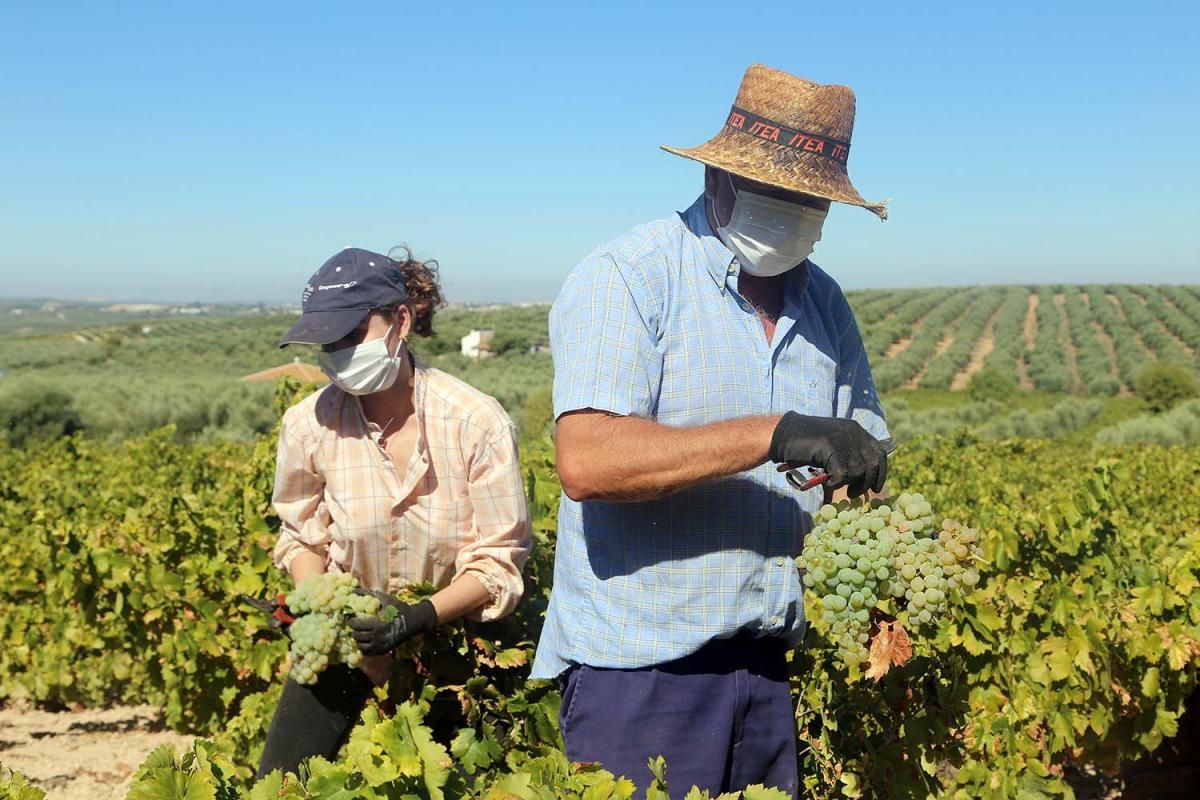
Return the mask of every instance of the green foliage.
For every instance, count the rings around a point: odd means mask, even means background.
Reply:
[[[472,359],[455,352],[437,357],[428,361],[429,365],[460,378],[497,399],[510,415],[516,417],[531,392],[553,381],[553,369],[551,357],[545,353],[516,354],[478,360]]]
[[[44,800],[46,794],[40,789],[31,785],[26,777],[8,769],[0,761],[0,800]]]
[[[1105,412],[1105,402],[1094,398],[1067,398],[1048,408],[1024,407],[1011,408],[996,399],[910,411],[910,404],[901,398],[888,400],[887,407],[889,427],[894,435],[905,441],[919,437],[953,436],[960,441],[994,440],[1016,437],[1057,439],[1088,429]]]
[[[1096,443],[1102,445],[1143,443],[1168,447],[1172,446],[1193,447],[1200,446],[1200,400],[1189,400],[1164,413],[1140,416],[1118,422],[1102,429],[1096,435]]]
[[[979,294],[962,315],[947,326],[947,333],[953,332],[953,340],[940,353],[933,355],[926,366],[919,385],[928,388],[949,388],[957,374],[969,364],[976,344],[992,318],[1000,313],[1004,298],[1002,292],[990,291]]]
[[[1194,373],[1186,367],[1181,365],[1154,361],[1142,368],[1136,375],[1135,384],[1136,393],[1146,404],[1153,413],[1165,412],[1184,400],[1196,397],[1200,391]]]
[[[190,749],[178,755],[169,746],[162,746],[151,752],[135,773],[126,800],[231,800],[238,795],[230,782],[233,770],[215,752],[209,743],[196,741]]]
[[[1054,302],[1053,293],[1049,287],[1039,287],[1035,294],[1038,301],[1035,313],[1036,326],[1033,346],[1026,351],[1025,356],[1029,377],[1035,389],[1046,392],[1060,392],[1071,388],[1071,376],[1068,368],[1061,328],[1064,320]]]
[[[264,434],[256,444],[181,444],[169,428],[112,447],[77,436],[58,438],[33,453],[0,445],[0,528],[8,544],[0,553],[0,699],[22,697],[48,704],[150,702],[176,727],[216,737],[181,755],[159,750],[140,769],[131,797],[415,797],[629,798],[635,787],[593,767],[568,764],[556,728],[557,693],[552,684],[524,680],[550,588],[559,489],[548,435],[525,442],[521,456],[536,537],[525,599],[514,616],[492,624],[446,626],[401,652],[392,680],[334,765],[314,760],[300,776],[246,785],[278,693],[285,643],[258,636],[263,620],[235,603],[237,592],[264,596],[285,587],[268,559],[277,525],[270,508],[275,438]],[[854,681],[821,639],[809,639],[792,656],[804,784],[811,797],[1000,798],[1065,794],[1064,769],[1082,762],[1108,767],[1146,753],[1171,734],[1200,667],[1200,534],[1195,525],[1195,488],[1200,480],[1200,458],[1156,447],[1008,440],[992,444],[958,436],[904,449],[893,464],[893,486],[919,489],[937,509],[980,530],[984,578],[973,594],[951,606],[937,625],[914,640],[914,659],[876,683]],[[276,415],[312,388],[284,381],[277,390]],[[1086,414],[1086,402],[1029,413]],[[646,794],[665,799],[663,764]],[[768,790],[746,789],[749,800],[770,797]],[[0,780],[0,791],[12,793],[17,779]]]
[[[1200,302],[1192,287],[1095,286],[979,287],[964,289],[918,289],[851,292],[847,295],[855,310],[880,391],[894,391],[920,376],[922,387],[945,387],[968,360],[973,346],[983,333],[988,314],[994,310],[993,347],[983,364],[1015,378],[1019,361],[1025,365],[1030,382],[1040,391],[1115,395],[1124,387],[1133,387],[1135,375],[1149,357],[1172,361],[1194,360],[1200,349]],[[1030,346],[1025,342],[1024,325],[1031,294],[1038,295]]]
[[[284,651],[280,642],[255,639],[256,626],[233,599],[239,591],[262,596],[277,581],[267,552],[275,536],[261,516],[246,514],[247,505],[257,510],[263,499],[253,496],[251,449],[243,445],[186,446],[176,443],[171,428],[112,448],[77,436],[59,439],[31,452],[0,448],[4,503],[0,503],[0,526],[10,544],[0,554],[6,580],[0,600],[0,699],[22,696],[39,703],[100,705],[111,702],[147,702],[162,708],[170,725],[193,730],[213,730],[235,709],[240,695],[264,688],[273,677]]]
[[[1099,417],[1103,410],[1103,404],[1100,400],[1088,398],[1069,398],[1047,410],[1031,412],[1019,408],[1007,415],[991,421],[979,427],[976,432],[982,439],[1003,439],[1017,437],[1054,439],[1083,429]]]
[[[532,337],[522,332],[514,331],[504,331],[496,335],[492,341],[491,346],[492,352],[497,355],[519,354],[528,352],[533,342]]]
[[[817,640],[796,651],[793,675],[797,686],[805,784],[815,797],[832,797],[840,781],[847,796],[999,798],[1065,795],[1064,767],[1087,760],[1107,767],[1150,750],[1173,732],[1185,698],[1195,689],[1200,649],[1200,541],[1187,500],[1200,473],[1196,459],[1170,459],[1152,448],[1127,448],[1102,458],[1054,443],[1013,442],[962,447],[949,443],[910,451],[894,465],[897,485],[922,486],[930,502],[953,517],[970,520],[982,533],[985,582],[950,612],[933,636],[915,640],[913,661],[874,684],[851,683],[832,657],[831,646]],[[1080,481],[1062,478],[1081,471]]]
[[[14,447],[21,447],[72,434],[82,429],[80,416],[68,394],[53,387],[35,385],[22,392],[7,391],[0,395],[0,434]]]
[[[77,317],[87,324],[70,330],[63,321],[43,320],[28,334],[0,336],[1,386],[6,395],[37,405],[42,387],[56,390],[69,398],[87,435],[116,442],[172,424],[179,440],[251,442],[272,427],[270,383],[240,381],[244,376],[286,363],[295,357],[312,364],[316,358],[312,348],[293,346],[282,352],[276,346],[279,337],[295,320],[294,314],[250,315],[245,308],[240,315],[157,319],[143,316],[132,324],[125,315],[96,313]],[[496,398],[514,416],[531,390],[553,379],[549,353],[527,351],[548,342],[546,305],[444,309],[435,317],[436,336],[413,341],[414,351],[435,366],[464,379]],[[506,350],[502,356],[477,362],[459,355],[459,338],[472,328],[493,328]]]
[[[887,359],[876,359],[872,364],[876,384],[880,391],[886,392],[904,386],[906,382],[916,379],[936,355],[939,345],[967,310],[991,290],[977,287],[960,290],[952,290],[943,295],[945,299],[930,305],[919,318],[922,327],[915,329],[916,319],[902,335],[912,337],[906,348],[897,355]],[[977,317],[977,312],[972,312],[972,318]]]
[[[973,375],[970,379],[967,386],[967,395],[972,402],[980,402],[991,401],[1006,402],[1012,399],[1017,391],[1017,383],[1013,374],[995,367],[986,367]]]
[[[398,704],[393,714],[385,716],[374,706],[368,707],[336,764],[316,757],[308,762],[298,775],[273,772],[245,792],[231,776],[231,764],[216,753],[211,744],[200,740],[181,756],[160,750],[151,754],[135,776],[129,796],[133,800],[233,800],[240,797],[249,800],[385,800],[393,798],[435,800],[631,800],[637,789],[629,779],[615,776],[594,764],[571,764],[560,748],[549,747],[532,750],[466,735],[459,737],[448,747],[438,741],[426,721],[433,710],[428,699]],[[647,800],[668,800],[667,766],[661,757],[648,760],[653,777],[643,793]],[[720,796],[720,800],[788,800],[789,794],[759,785]],[[686,794],[687,800],[713,800],[709,792],[694,788]]]
[[[527,397],[518,420],[518,425],[523,441],[542,437],[552,432],[554,420],[553,405],[553,394],[551,385],[545,385],[535,390]]]
[[[271,428],[268,384],[239,382],[239,378],[297,357],[311,363],[315,357],[310,348],[294,347],[282,354],[274,345],[296,316],[247,307],[218,309],[215,316],[156,315],[101,312],[95,307],[71,308],[64,314],[25,303],[18,314],[0,313],[0,364],[5,392],[18,396],[36,384],[63,392],[78,414],[78,424],[91,436],[113,442],[171,424],[181,441],[251,441]],[[989,323],[994,347],[984,360],[985,369],[1016,379],[1019,360],[1038,389],[1109,396],[1133,387],[1136,374],[1150,357],[1168,361],[1194,361],[1200,346],[1200,301],[1190,287],[986,287],[850,291],[878,388],[889,392],[918,381],[923,387],[947,387],[977,351]],[[436,316],[435,336],[412,341],[413,351],[429,362],[494,396],[515,419],[537,388],[552,381],[546,305],[443,308]],[[460,338],[472,329],[493,329],[498,357],[475,361],[459,355]],[[1038,294],[1033,347],[1027,351],[1023,328],[1031,292]],[[975,393],[971,399],[1004,399]]]

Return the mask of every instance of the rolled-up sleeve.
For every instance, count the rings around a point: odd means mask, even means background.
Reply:
[[[273,504],[281,522],[279,537],[273,552],[274,563],[282,570],[288,571],[292,561],[299,553],[309,551],[327,559],[331,538],[329,530],[331,521],[324,502],[324,481],[314,468],[312,450],[307,444],[301,430],[285,416],[279,436],[273,499]]]
[[[606,253],[589,256],[569,276],[552,307],[549,322],[552,354],[555,370],[553,397],[555,418],[567,412],[588,408],[623,416],[651,417],[655,410],[662,376],[662,354],[658,347],[657,316],[649,292],[638,270]]]
[[[475,522],[473,539],[460,548],[456,562],[456,578],[466,574],[472,575],[487,589],[491,600],[468,616],[474,619],[489,621],[508,615],[514,610],[523,593],[522,570],[530,552],[532,540],[530,520],[519,462],[515,429],[510,423],[483,442],[473,455],[469,466],[468,490]]]

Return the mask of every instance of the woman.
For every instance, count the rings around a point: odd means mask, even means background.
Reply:
[[[333,759],[359,716],[373,685],[387,680],[391,650],[407,639],[462,616],[488,621],[510,614],[523,593],[521,570],[529,552],[531,533],[512,421],[495,400],[445,373],[416,362],[406,346],[410,335],[431,336],[433,311],[442,303],[434,263],[418,263],[406,252],[398,259],[349,247],[330,258],[305,285],[302,316],[279,343],[319,345],[318,362],[333,384],[287,410],[281,426],[273,501],[282,524],[273,559],[298,582],[323,571],[346,571],[400,612],[390,624],[375,616],[352,621],[353,635],[366,657],[358,669],[332,665],[311,688],[288,679],[270,729],[258,773],[295,770],[302,759],[315,755]],[[410,606],[387,594],[416,582],[433,583],[439,590],[428,600]]]

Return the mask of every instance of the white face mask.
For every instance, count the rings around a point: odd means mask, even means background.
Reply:
[[[394,384],[401,370],[405,347],[401,341],[395,355],[391,355],[387,344],[392,332],[391,325],[385,336],[367,341],[355,346],[344,348],[331,352],[321,351],[318,355],[318,364],[332,382],[349,394],[356,395],[366,395],[388,389]]]
[[[821,230],[828,211],[800,205],[743,190],[735,190],[736,198],[729,223],[719,228],[717,232],[722,241],[738,258],[743,270],[752,276],[769,277],[781,274],[797,266],[808,257],[821,237]]]

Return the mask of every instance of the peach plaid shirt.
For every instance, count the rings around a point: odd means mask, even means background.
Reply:
[[[382,445],[380,428],[366,419],[358,399],[331,385],[287,410],[280,431],[273,501],[282,524],[274,555],[275,564],[286,571],[295,555],[307,549],[325,558],[329,569],[352,573],[368,588],[392,591],[414,582],[429,582],[440,588],[469,572],[489,591],[492,600],[472,616],[488,621],[511,613],[523,593],[522,569],[531,547],[531,531],[513,424],[497,401],[458,379],[418,363],[414,372],[414,403],[418,426],[418,444],[407,465],[394,464]]]

